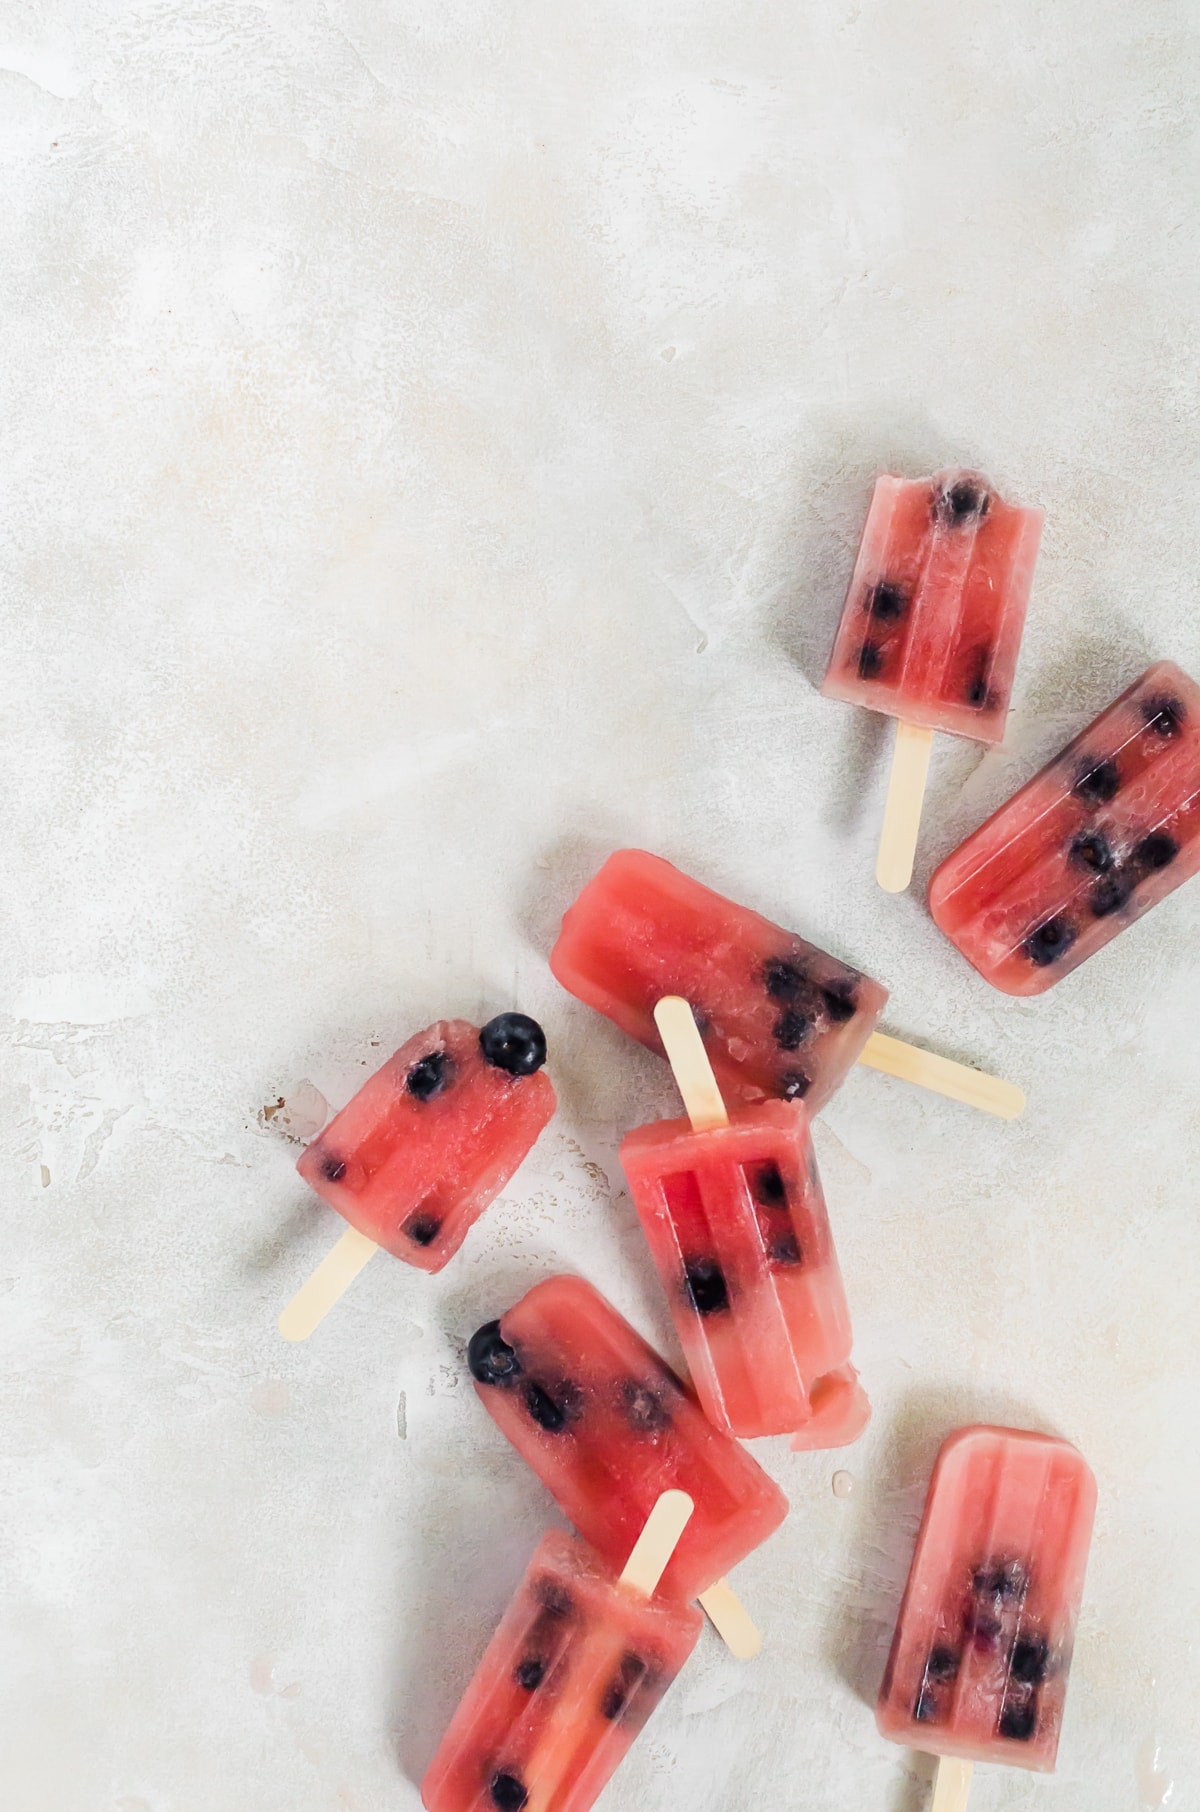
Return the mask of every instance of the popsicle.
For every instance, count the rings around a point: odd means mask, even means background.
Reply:
[[[661,1591],[677,1600],[698,1597],[726,1633],[710,1589],[782,1522],[788,1507],[784,1495],[744,1448],[707,1420],[695,1399],[660,1357],[591,1285],[574,1276],[558,1276],[537,1284],[504,1316],[481,1327],[471,1339],[468,1360],[478,1395],[490,1415],[556,1499],[566,1516],[610,1565],[620,1565],[658,1496],[666,1489],[682,1489],[694,1500],[695,1512],[663,1576]]]
[[[517,1170],[555,1111],[555,1093],[544,1067],[547,1046],[540,1026],[526,1015],[511,1012],[498,1015],[480,1029],[463,1020],[442,1021],[411,1037],[367,1082],[306,1149],[296,1166],[303,1178],[351,1224],[345,1234],[280,1317],[280,1329],[288,1339],[304,1339],[379,1247],[431,1274],[441,1270],[459,1248],[471,1226]]]
[[[951,1760],[938,1787],[942,1803],[950,1804],[949,1780],[964,1805],[970,1763],[995,1761],[1046,1772],[1055,1766],[1074,1634],[1082,1593],[1096,1500],[1095,1479],[1078,1450],[1059,1438],[999,1427],[973,1426],[958,1430],[945,1440],[936,1461],[878,1703],[877,1725],[889,1739]]]
[[[690,1514],[690,1499],[673,1491],[659,1499],[620,1578],[582,1541],[558,1530],[545,1534],[444,1736],[421,1785],[422,1804],[432,1812],[587,1812],[695,1647],[703,1619],[692,1607],[653,1595],[658,1575]],[[666,1516],[666,1539],[655,1530]]]
[[[1008,504],[981,473],[954,468],[914,482],[887,475],[878,478],[822,691],[827,696],[883,712],[899,719],[877,873],[880,885],[900,892],[910,881],[933,731],[943,731],[991,744],[1002,740],[1043,519],[1041,510]]]
[[[549,963],[561,985],[650,1049],[663,1055],[653,1011],[659,999],[678,994],[690,1001],[709,1057],[727,1099],[743,1103],[767,1098],[802,1100],[811,1115],[821,1110],[856,1061],[1008,1118],[1021,1113],[1025,1100],[1018,1087],[875,1031],[888,995],[882,985],[766,919],[703,886],[660,857],[632,848],[612,854],[567,911]]]
[[[856,1438],[870,1415],[869,1405],[849,1361],[853,1336],[803,1104],[776,1100],[726,1111],[687,1001],[668,996],[656,1007],[656,1022],[689,1117],[650,1124],[626,1136],[620,1154],[632,1197],[659,1272],[695,1390],[711,1422],[741,1438],[792,1432],[805,1448],[844,1445]]]
[[[1164,661],[1152,666],[1055,758],[947,857],[932,877],[928,901],[936,924],[994,987],[1014,995],[1041,994],[1200,869],[1200,687],[1175,665]]]

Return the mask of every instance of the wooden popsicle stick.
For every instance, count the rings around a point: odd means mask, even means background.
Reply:
[[[337,1242],[278,1317],[279,1331],[285,1339],[295,1342],[307,1339],[349,1287],[379,1247],[353,1227],[347,1227]]]
[[[619,1584],[632,1588],[647,1597],[652,1597],[694,1510],[694,1501],[686,1492],[670,1488],[659,1496],[630,1554],[619,1580]]]
[[[732,1654],[739,1659],[753,1659],[763,1646],[761,1634],[726,1579],[722,1578],[706,1591],[699,1595],[699,1603]]]
[[[659,1000],[654,1009],[654,1016],[661,1040],[694,1131],[699,1132],[727,1126],[729,1118],[689,1002],[680,996],[666,996]]]
[[[873,1032],[856,1061],[899,1079],[938,1093],[1004,1119],[1012,1119],[1021,1115],[1026,1105],[1024,1093],[1018,1086],[885,1034]]]
[[[933,731],[901,721],[897,723],[887,798],[877,858],[876,880],[885,891],[895,893],[906,890],[911,878],[925,790]]]
[[[938,1757],[934,1780],[933,1793],[930,1812],[965,1812],[971,1783],[973,1765],[971,1761],[956,1757]]]

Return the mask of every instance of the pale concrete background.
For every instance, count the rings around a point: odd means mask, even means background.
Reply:
[[[1061,1431],[1081,1445],[1100,1478],[1099,1519],[1058,1775],[979,1774],[973,1808],[1106,1812],[1200,1805],[1197,1119],[1200,887],[1190,886],[1043,1001],[993,994],[932,928],[920,890],[889,900],[871,882],[888,730],[815,694],[874,473],[969,459],[1048,516],[1006,749],[938,744],[918,876],[1155,655],[1198,669],[1197,14],[1187,0],[881,4],[502,0],[11,0],[0,6],[4,863],[3,1245],[0,1254],[0,1800],[6,1812],[388,1812],[416,1808],[418,1776],[550,1509],[463,1382],[463,1337],[541,1274],[577,1267],[671,1351],[664,1309],[613,1158],[622,1130],[671,1106],[664,1071],[555,988],[544,961],[555,918],[604,852],[637,840],[866,967],[894,988],[888,1025],[1025,1083],[1028,1117],[1004,1126],[858,1071],[825,1113],[817,1138],[875,1420],[849,1456],[762,1454],[793,1500],[790,1522],[736,1577],[770,1645],[759,1665],[738,1667],[708,1638],[608,1795],[607,1808],[921,1812],[926,1772],[876,1735],[869,1710],[935,1444],[952,1424],[987,1416]],[[443,1012],[483,1016],[515,1003],[545,1020],[562,1110],[533,1158],[448,1272],[434,1281],[380,1258],[308,1348],[284,1347],[273,1318],[337,1231],[259,1111],[306,1078],[336,1103],[407,1033]]]

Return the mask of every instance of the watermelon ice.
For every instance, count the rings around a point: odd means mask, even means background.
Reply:
[[[677,994],[689,1000],[715,1073],[729,1099],[801,1099],[815,1113],[841,1083],[872,1034],[888,995],[880,984],[750,910],[714,893],[658,856],[628,848],[610,857],[568,910],[549,964],[562,985],[653,1051],[664,1054],[652,1013],[659,998]]]
[[[945,1441],[937,1457],[878,1704],[877,1723],[885,1738],[930,1753],[1049,1771],[1055,1766],[1075,1627],[1082,1595],[1096,1501],[1096,1481],[1078,1450],[1059,1438],[1005,1428],[976,1426],[958,1430]]]
[[[743,1448],[706,1419],[692,1395],[657,1354],[596,1290],[579,1278],[559,1275],[534,1287],[507,1314],[476,1331],[467,1355],[479,1396],[486,1409],[558,1502],[570,1521],[613,1568],[623,1565],[662,1491],[679,1488],[694,1499],[695,1510],[662,1576],[661,1593],[688,1600],[703,1592],[769,1535],[788,1512],[785,1496]]]
[[[587,1812],[696,1645],[703,1619],[697,1609],[661,1598],[649,1599],[621,1583],[595,1552],[562,1531],[550,1531],[543,1538],[447,1730],[421,1785],[422,1804],[431,1812]]]
[[[357,1230],[392,1254],[425,1271],[438,1272],[460,1246],[471,1226],[517,1170],[555,1111],[555,1093],[543,1066],[547,1052],[541,1028],[526,1015],[506,1012],[480,1029],[463,1020],[441,1021],[410,1038],[366,1083],[304,1152],[297,1166],[304,1179]]]
[[[1002,739],[1042,524],[1042,511],[1006,503],[987,479],[977,472],[952,469],[915,482],[884,475],[877,480],[822,694],[896,716],[907,723],[996,744]]]
[[[849,1366],[852,1328],[803,1106],[778,1101],[733,1111],[729,1126],[696,1132],[687,1118],[645,1125],[625,1138],[620,1154],[632,1196],[663,1283],[694,1387],[710,1420],[731,1434],[747,1437],[805,1430],[805,1446],[841,1445],[857,1436],[870,1413]],[[861,1407],[856,1425],[842,1413],[852,1392]],[[835,1439],[822,1435],[829,1423]]]
[[[1065,749],[947,857],[932,877],[928,902],[935,922],[990,984],[1007,993],[1030,996],[1045,991],[1200,869],[1200,688],[1172,662],[1154,664]]]

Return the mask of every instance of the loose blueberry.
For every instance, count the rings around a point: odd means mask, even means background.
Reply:
[[[990,506],[990,495],[983,486],[970,479],[960,479],[938,491],[934,501],[934,517],[941,526],[951,528],[967,526],[974,518],[982,522]]]
[[[435,1051],[420,1059],[409,1071],[406,1080],[407,1090],[419,1101],[427,1101],[445,1089],[453,1079],[455,1067],[452,1057],[445,1051]]]
[[[632,1428],[639,1434],[658,1434],[671,1425],[671,1411],[657,1391],[637,1379],[630,1378],[622,1381],[620,1395],[625,1415]]]
[[[960,1657],[953,1649],[944,1645],[937,1645],[932,1648],[926,1662],[925,1679],[940,1682],[949,1681],[956,1676],[960,1663]]]
[[[805,1013],[790,1009],[782,1015],[773,1027],[773,1035],[776,1042],[783,1050],[796,1050],[807,1036],[810,1029],[810,1021]]]
[[[1041,1682],[1047,1670],[1048,1654],[1048,1644],[1045,1638],[1040,1636],[1020,1637],[1014,1646],[1010,1663],[1010,1672],[1015,1679],[1026,1685],[1035,1685]]]
[[[1028,1741],[1033,1735],[1036,1728],[1036,1706],[1032,1703],[1008,1703],[1003,1707],[999,1722],[999,1731],[1002,1736],[1021,1741]]]
[[[330,1182],[339,1182],[346,1173],[346,1165],[345,1161],[335,1156],[329,1156],[324,1161],[321,1168],[323,1177]]]
[[[922,1689],[918,1696],[914,1705],[914,1718],[918,1721],[934,1721],[937,1716],[937,1707],[936,1698],[934,1694]]]
[[[607,1687],[602,1704],[602,1714],[606,1720],[613,1721],[621,1714],[631,1693],[646,1673],[646,1663],[634,1653],[626,1652],[621,1661],[618,1674]]]
[[[494,1320],[478,1329],[469,1342],[468,1351],[468,1365],[473,1376],[479,1383],[496,1386],[506,1386],[512,1383],[522,1370],[516,1351],[502,1338],[499,1320]]]
[[[1114,871],[1106,875],[1088,891],[1088,904],[1093,916],[1100,918],[1108,916],[1122,908],[1129,899],[1135,884],[1135,878],[1127,872]]]
[[[1120,771],[1116,761],[1110,759],[1083,766],[1075,781],[1072,789],[1076,796],[1091,804],[1109,803],[1119,790],[1121,781]]]
[[[754,1186],[758,1200],[768,1206],[783,1205],[786,1201],[786,1188],[778,1164],[769,1163],[761,1166],[756,1175]]]
[[[789,1070],[780,1078],[780,1093],[783,1099],[788,1100],[803,1099],[811,1086],[811,1078],[800,1070]]]
[[[825,987],[822,991],[826,1009],[831,1020],[837,1023],[843,1023],[852,1017],[856,1009],[855,984],[852,979],[844,978]]]
[[[880,580],[867,593],[866,606],[869,614],[879,621],[892,622],[902,617],[908,605],[908,597],[903,587],[894,581]]]
[[[491,1777],[489,1789],[493,1804],[502,1812],[521,1812],[528,1799],[528,1791],[519,1778],[508,1772],[498,1772]]]
[[[1031,961],[1038,966],[1048,966],[1059,960],[1075,941],[1076,931],[1069,921],[1062,917],[1054,917],[1044,922],[1025,941],[1025,950]]]
[[[535,1381],[530,1381],[525,1387],[524,1397],[527,1410],[533,1420],[547,1432],[560,1433],[566,1425],[574,1394],[570,1386],[560,1390],[561,1401],[556,1401],[544,1387]]]
[[[701,1316],[726,1310],[729,1306],[727,1285],[720,1267],[712,1259],[700,1258],[687,1262],[685,1270],[685,1281],[688,1294],[693,1305]]]
[[[866,681],[879,677],[883,664],[883,656],[880,649],[872,643],[864,643],[859,652],[857,665],[859,676]]]
[[[1169,694],[1145,700],[1142,709],[1147,728],[1163,738],[1178,735],[1186,716],[1186,710],[1181,701]]]
[[[1092,831],[1076,836],[1070,847],[1070,854],[1074,859],[1095,872],[1103,872],[1111,868],[1114,860],[1113,853],[1107,840],[1100,832]]]
[[[768,993],[774,998],[781,1001],[791,1001],[797,998],[805,986],[805,975],[796,965],[782,958],[771,957],[763,965],[763,977]]]
[[[540,1685],[544,1676],[546,1663],[542,1657],[532,1656],[521,1660],[514,1671],[514,1680],[523,1689],[532,1692]]]
[[[1169,865],[1179,853],[1179,845],[1171,835],[1162,831],[1157,831],[1142,839],[1133,851],[1133,859],[1141,868],[1159,870]]]
[[[534,1073],[545,1064],[547,1053],[545,1036],[539,1024],[529,1016],[516,1012],[497,1015],[483,1027],[480,1033],[480,1044],[484,1058],[490,1064],[515,1076],[524,1076]]]
[[[779,1265],[799,1265],[803,1259],[801,1249],[794,1233],[782,1233],[772,1240],[769,1248],[771,1261]]]
[[[420,1246],[425,1247],[432,1243],[441,1229],[441,1220],[433,1215],[426,1213],[415,1215],[404,1225],[403,1231]]]

